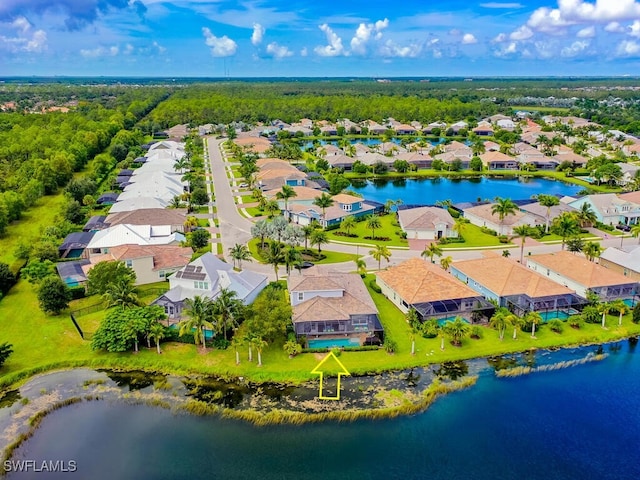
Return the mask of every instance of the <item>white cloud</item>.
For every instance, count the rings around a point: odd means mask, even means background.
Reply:
[[[587,40],[583,40],[581,41],[577,41],[573,42],[570,46],[562,48],[560,53],[562,57],[574,57],[578,55],[584,51],[591,43]]]
[[[129,44],[126,44],[124,49],[122,54],[129,55],[133,53],[135,49],[134,49],[133,45]]]
[[[390,21],[386,18],[383,20],[379,20],[374,23],[361,23],[357,29],[355,35],[351,40],[350,44],[352,53],[362,55],[366,54],[366,49],[367,45],[371,39],[380,40],[382,37],[382,30],[388,27]]]
[[[8,36],[0,35],[0,47],[4,47],[11,52],[21,52],[38,53],[47,49],[47,34],[44,30],[40,29],[33,31],[31,23],[24,16],[19,16],[9,25],[16,30],[16,36]]]
[[[616,55],[622,57],[635,57],[640,56],[640,44],[635,41],[631,40],[626,40],[621,42],[618,46],[616,50]]]
[[[308,49],[305,47],[303,47],[300,52],[300,54],[302,57],[306,57],[308,54]]]
[[[512,55],[516,53],[517,53],[517,42],[513,41],[502,46],[498,49],[494,51],[494,55],[498,57],[504,57]]]
[[[119,49],[117,46],[105,47],[100,46],[93,49],[81,49],[80,52],[81,55],[86,58],[97,58],[102,57],[115,56],[119,54]]]
[[[523,8],[523,5],[519,3],[511,3],[493,2],[489,2],[487,3],[483,3],[479,5],[484,8],[495,9],[516,9]]]
[[[265,33],[265,29],[262,25],[258,23],[254,23],[253,26],[253,30],[251,38],[251,42],[254,46],[258,46],[262,41]]]
[[[507,39],[507,35],[503,33],[499,33],[492,41],[494,43],[501,43],[506,41]]]
[[[533,33],[531,29],[525,25],[523,25],[510,34],[509,38],[512,40],[519,41],[528,39],[532,37]]]
[[[628,34],[633,37],[638,38],[640,37],[640,21],[636,20],[628,27]]]
[[[275,42],[271,42],[273,43],[268,44],[266,50],[267,54],[272,56],[277,59],[281,59],[287,57],[292,56],[293,52],[289,50],[286,46],[280,46]]]
[[[618,22],[609,22],[604,28],[605,31],[612,33],[623,33],[625,32],[625,28]]]
[[[203,26],[202,31],[204,36],[206,45],[210,47],[211,53],[214,57],[226,57],[234,55],[237,50],[237,43],[225,35],[221,37],[217,37],[213,35],[209,28]]]
[[[557,49],[553,42],[551,42],[544,40],[546,41],[538,41],[534,43],[537,54],[538,57],[544,59],[549,59],[557,56]]]
[[[422,48],[419,44],[413,43],[408,45],[402,46],[398,45],[391,40],[387,40],[379,49],[379,53],[384,57],[412,58],[416,57],[422,52]]]
[[[579,38],[591,38],[595,37],[596,31],[595,32],[595,28],[592,24],[592,26],[586,27],[578,31],[576,36]]]
[[[477,43],[477,40],[474,35],[470,33],[467,33],[463,35],[462,40],[462,44],[468,45],[469,44],[473,44]]]
[[[341,55],[345,54],[344,48],[342,44],[342,40],[326,23],[319,26],[320,30],[325,33],[327,39],[328,45],[321,46],[317,46],[314,50],[317,55],[325,57],[332,57]]]

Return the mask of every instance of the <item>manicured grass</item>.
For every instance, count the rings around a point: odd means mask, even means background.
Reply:
[[[503,246],[506,248],[513,244],[506,244],[500,243],[497,236],[495,236],[482,232],[479,227],[470,223],[464,223],[462,226],[462,231],[460,232],[465,241],[460,243],[453,243],[441,245],[443,249],[467,248],[478,247],[482,247]]]
[[[32,244],[38,240],[44,228],[55,224],[54,217],[59,213],[61,206],[66,202],[63,194],[47,196],[40,198],[35,206],[25,211],[23,215],[22,219],[14,222],[7,227],[5,235],[1,240],[2,247],[0,250],[0,262],[11,265],[16,259],[14,256],[14,252],[19,243],[24,242],[28,244]]]
[[[562,241],[562,237],[558,235],[550,233],[550,234],[545,235],[541,238],[537,240],[542,243],[549,242],[560,242]],[[581,238],[589,239],[594,237],[594,235],[590,233],[582,233],[578,235]]]
[[[391,239],[387,241],[367,239],[364,237],[372,235],[372,231],[366,227],[367,223],[366,218],[361,221],[357,222],[355,227],[349,233],[358,235],[356,237],[349,237],[336,235],[336,232],[345,231],[341,229],[328,231],[330,240],[339,242],[394,246],[408,246],[408,241],[400,237],[397,232],[401,232],[402,230],[397,221],[395,214],[379,215],[379,218],[382,227],[375,230],[375,237],[386,237]]]
[[[319,261],[312,261],[316,264],[327,264],[354,261],[362,256],[351,254],[326,250],[323,248],[321,252],[326,258]],[[248,245],[249,250],[254,258],[261,263],[264,263],[259,253],[259,249],[260,239],[251,239]],[[266,238],[264,242],[267,242]],[[354,271],[355,269],[355,263],[354,265]]]
[[[262,210],[257,207],[250,207],[246,208],[247,213],[252,217],[256,217],[263,216],[264,214],[263,210]]]

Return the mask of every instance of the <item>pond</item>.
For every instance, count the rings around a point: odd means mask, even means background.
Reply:
[[[13,459],[75,461],[79,478],[110,479],[222,478],[227,479],[435,479],[471,478],[482,480],[599,478],[604,479],[640,478],[636,444],[640,434],[640,381],[640,354],[635,351],[637,342],[623,341],[608,345],[532,353],[449,365],[447,375],[464,374],[469,370],[480,376],[475,386],[440,399],[428,410],[416,415],[384,420],[257,427],[243,422],[216,417],[190,416],[159,408],[114,401],[83,402],[56,411],[46,417],[34,436],[15,452]],[[493,369],[520,364],[540,366],[586,358],[600,349],[607,357],[557,370],[540,368],[537,372],[518,377],[498,378]],[[8,479],[33,478],[33,474],[9,473]],[[70,478],[68,473],[51,474],[46,478]],[[446,367],[426,367],[435,373]],[[344,379],[346,389],[352,379]]]
[[[514,200],[524,200],[541,193],[556,195],[563,195],[574,196],[584,187],[580,186],[542,178],[521,178],[505,179],[480,177],[465,179],[431,178],[427,179],[396,179],[392,180],[380,179],[364,181],[353,180],[351,189],[363,195],[365,199],[383,203],[390,199],[394,200],[402,199],[403,203],[409,205],[432,205],[439,201],[450,199],[454,203],[467,202],[474,202],[487,199],[492,200],[497,196]]]

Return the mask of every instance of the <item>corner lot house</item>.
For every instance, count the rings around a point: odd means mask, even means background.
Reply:
[[[377,309],[359,274],[330,272],[317,267],[313,267],[299,275],[290,275],[288,279],[288,287],[293,313],[292,319],[297,338],[306,337],[310,348],[332,346],[346,346],[381,343],[383,337],[383,329],[378,317]]]
[[[458,232],[453,229],[455,222],[453,218],[447,210],[439,207],[417,207],[419,208],[402,209],[398,211],[398,217],[401,228],[407,233],[407,238],[412,239],[418,239],[431,240],[449,237],[458,237]]]
[[[551,254],[537,255],[527,258],[527,266],[533,270],[548,277],[552,280],[573,290],[582,297],[586,298],[587,290],[593,291],[604,301],[609,301],[617,299],[629,299],[638,293],[638,283],[630,278],[587,260],[586,258],[564,251]]]
[[[146,225],[137,225],[121,224],[116,226],[107,228],[96,233],[86,247],[89,257],[96,255],[108,253],[110,248],[128,244],[143,245],[178,245],[185,240],[185,236],[181,233],[177,232],[172,232],[169,225],[154,226]]]
[[[525,212],[517,211],[512,215],[508,215],[501,221],[497,214],[492,213],[492,208],[494,204],[484,204],[463,209],[464,217],[476,226],[489,228],[495,231],[500,235],[512,235],[514,226],[525,225],[533,226],[543,223],[531,215]]]
[[[375,206],[365,202],[363,198],[358,197],[346,194],[333,195],[334,204],[330,207],[326,208],[323,216],[322,209],[314,205],[307,205],[295,203],[290,203],[288,216],[294,222],[301,225],[308,225],[315,219],[324,227],[339,224],[346,216],[352,216],[357,218],[367,216],[373,214],[376,210]],[[316,196],[319,197],[321,193],[319,190]],[[295,202],[295,198],[289,201]]]
[[[599,257],[599,264],[604,267],[612,271],[623,275],[632,280],[640,281],[640,246],[635,246],[630,249],[626,248],[622,249],[610,247],[605,250]]]
[[[267,276],[265,275],[245,270],[238,272],[234,271],[232,265],[225,263],[210,252],[208,252],[187,265],[169,277],[170,290],[165,293],[155,300],[152,304],[162,306],[171,321],[176,322],[182,315],[185,300],[197,296],[208,298],[214,300],[222,288],[234,291],[239,299],[245,304],[249,304],[254,301],[257,296],[267,284]]]
[[[418,313],[422,321],[432,318],[443,320],[451,320],[456,316],[460,316],[468,320],[477,320],[479,315],[483,312],[493,311],[494,307],[475,291],[448,274],[439,267],[419,258],[412,258],[398,265],[383,271],[376,272],[377,282],[383,293],[390,300],[405,314],[412,306]]]
[[[451,274],[482,295],[488,300],[494,301],[500,306],[506,307],[520,316],[530,311],[544,312],[561,310],[568,312],[570,308],[581,305],[583,301],[570,289],[516,262],[497,255],[491,255],[485,258],[455,262],[450,268]]]

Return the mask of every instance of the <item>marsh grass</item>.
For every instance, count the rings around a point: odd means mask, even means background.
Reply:
[[[607,356],[607,354],[594,354],[592,353],[581,359],[570,360],[539,366],[540,367],[520,366],[495,371],[495,375],[498,377],[516,377],[526,375],[533,373],[545,372],[563,369],[598,361],[604,360]]]

